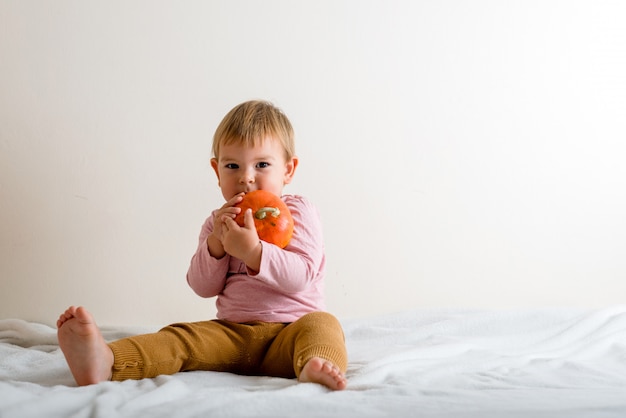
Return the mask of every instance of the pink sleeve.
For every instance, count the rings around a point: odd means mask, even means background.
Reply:
[[[325,262],[321,220],[317,209],[307,200],[300,196],[286,195],[284,198],[294,219],[294,234],[288,246],[283,249],[262,241],[263,248],[260,271],[252,277],[285,293],[296,293],[301,292],[317,282],[322,277]]]
[[[224,288],[230,260],[230,256],[226,255],[220,259],[216,259],[210,255],[206,241],[213,228],[213,214],[205,221],[200,234],[198,248],[192,258],[189,269],[187,273],[187,281],[189,285],[199,296],[208,298],[218,295]]]

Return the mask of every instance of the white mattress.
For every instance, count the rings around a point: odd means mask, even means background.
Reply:
[[[364,319],[343,320],[350,360],[348,373],[349,383],[346,391],[332,392],[316,384],[300,384],[293,380],[264,377],[252,377],[213,372],[189,372],[138,381],[108,382],[81,388],[76,387],[57,344],[55,328],[16,319],[0,319],[0,417],[7,417],[229,417],[283,417],[409,416],[430,417],[626,417],[626,306],[616,306],[598,310],[540,309],[510,311],[420,310]],[[112,339],[154,329],[145,327],[105,329],[105,338]]]

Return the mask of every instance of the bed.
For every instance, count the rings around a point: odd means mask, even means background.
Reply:
[[[7,417],[266,417],[349,417],[415,416],[424,417],[626,417],[626,305],[591,310],[556,308],[513,310],[416,310],[364,318],[343,320],[350,361],[348,372],[349,386],[345,391],[332,392],[316,384],[299,384],[294,380],[265,377],[253,377],[213,372],[190,372],[136,381],[110,382],[84,387],[76,387],[57,343],[56,330],[46,325],[15,319],[0,319],[0,417]],[[105,338],[111,339],[154,330],[150,327],[104,328]]]

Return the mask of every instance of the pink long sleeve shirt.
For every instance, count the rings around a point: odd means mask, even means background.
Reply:
[[[324,310],[323,291],[325,264],[325,257],[320,216],[316,208],[304,197],[292,195],[284,195],[282,199],[290,209],[294,222],[294,233],[288,246],[283,249],[262,241],[262,253],[259,273],[252,274],[241,260],[227,254],[220,259],[213,258],[208,251],[207,239],[213,229],[215,211],[205,222],[200,233],[198,249],[192,259],[187,275],[187,280],[190,286],[199,296],[208,297],[216,296],[217,318],[235,322],[263,321],[268,322],[293,322],[307,313]]]

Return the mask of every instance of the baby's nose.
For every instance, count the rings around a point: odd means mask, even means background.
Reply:
[[[255,178],[253,173],[249,173],[247,172],[241,177],[240,182],[242,184],[248,184],[253,183],[255,182]]]

